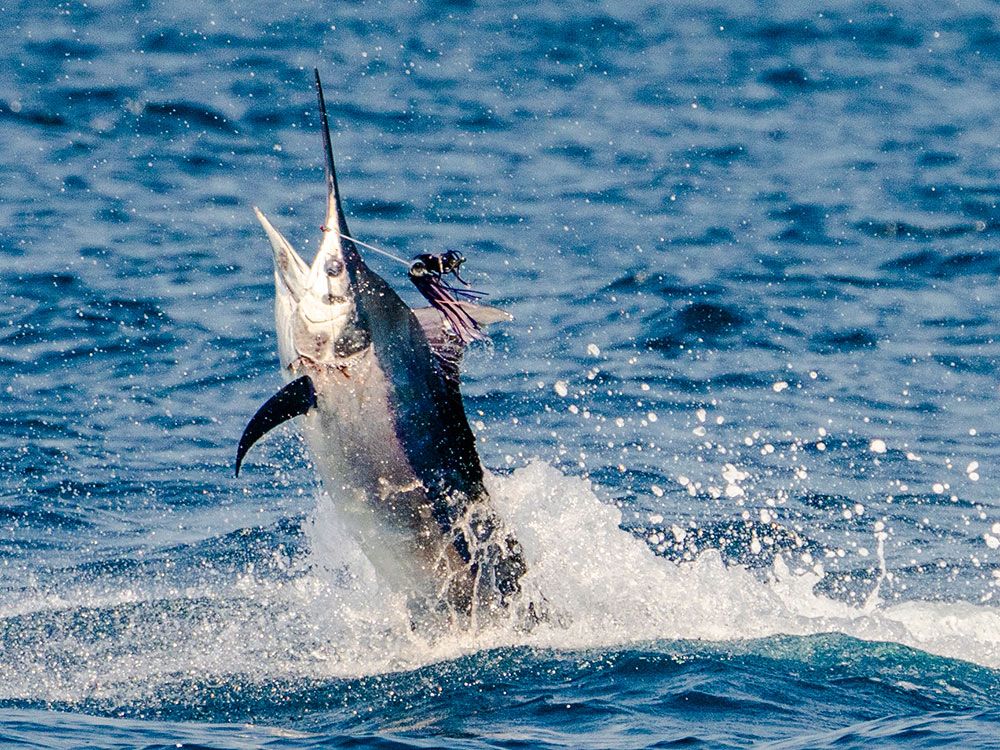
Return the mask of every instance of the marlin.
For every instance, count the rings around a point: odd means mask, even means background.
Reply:
[[[484,484],[484,474],[459,390],[458,366],[465,343],[479,336],[479,325],[511,317],[504,312],[456,298],[440,280],[443,271],[457,271],[457,253],[419,256],[410,267],[410,277],[433,306],[411,310],[384,279],[366,265],[347,226],[336,175],[325,102],[319,72],[314,71],[326,165],[326,211],[321,244],[312,264],[306,264],[288,241],[255,206],[254,211],[273,247],[277,341],[281,371],[287,383],[259,409],[247,425],[237,448],[236,475],[250,447],[275,426],[299,415],[307,444],[324,487],[335,502],[349,530],[384,581],[406,595],[414,628],[424,623],[455,624],[466,627],[508,615],[519,596],[526,566],[521,546],[494,509]]]

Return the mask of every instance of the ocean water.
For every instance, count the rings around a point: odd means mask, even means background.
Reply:
[[[22,0],[0,6],[0,649],[0,746],[16,748],[721,748],[1000,747],[1000,439],[1000,286],[1000,20],[989,2],[842,4],[719,2],[224,2]],[[515,316],[465,361],[464,398],[497,506],[523,542],[535,586],[559,615],[528,633],[505,627],[433,638],[410,630],[405,609],[346,534],[292,425],[255,447],[239,480],[231,475],[236,442],[249,416],[278,386],[270,248],[250,208],[258,205],[308,258],[320,235],[324,186],[312,67],[323,74],[349,225],[358,238],[404,257],[455,248],[467,256],[467,278]],[[420,301],[397,264],[373,253],[366,257],[413,305]]]

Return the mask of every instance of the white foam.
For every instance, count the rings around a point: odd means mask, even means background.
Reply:
[[[727,567],[717,550],[703,550],[692,562],[676,563],[655,555],[644,541],[621,529],[621,511],[599,499],[586,479],[567,476],[538,460],[505,476],[489,475],[488,486],[495,503],[523,545],[529,565],[523,586],[544,595],[552,616],[526,634],[513,626],[431,640],[411,631],[405,600],[388,590],[346,532],[330,499],[320,496],[305,528],[311,551],[286,574],[261,576],[251,570],[231,581],[174,590],[162,581],[145,587],[130,583],[88,591],[83,581],[70,591],[0,604],[0,618],[25,617],[27,630],[4,649],[18,648],[16,658],[0,661],[0,699],[75,700],[106,697],[121,701],[154,695],[164,681],[240,674],[255,679],[351,677],[414,668],[487,648],[522,645],[561,649],[591,649],[678,638],[718,641],[837,632],[862,639],[894,642],[1000,669],[1000,609],[986,605],[916,601],[885,605],[874,592],[863,605],[854,606],[813,592],[822,572],[793,572],[778,558],[767,580],[739,567]],[[108,628],[101,619],[129,623],[125,629]],[[95,613],[93,628],[79,612]]]
[[[779,557],[766,581],[742,568],[726,566],[717,550],[703,550],[693,562],[676,563],[655,555],[644,541],[621,529],[621,511],[599,499],[586,479],[565,476],[544,462],[537,461],[506,476],[488,475],[488,488],[497,506],[523,545],[530,568],[522,582],[527,589],[543,593],[553,616],[526,634],[511,628],[476,634],[458,633],[444,641],[427,642],[408,632],[403,601],[394,600],[391,618],[394,643],[408,651],[393,655],[383,653],[379,661],[401,667],[413,667],[487,647],[522,645],[567,649],[611,647],[665,639],[731,640],[835,632],[863,639],[894,642],[1000,669],[1000,610],[992,606],[917,601],[887,606],[878,600],[877,591],[860,607],[813,593],[822,576],[816,571],[792,572]],[[363,558],[338,529],[334,508],[321,504],[311,526],[314,574],[343,563],[364,571]],[[365,617],[387,616],[388,610],[353,608],[350,614]],[[353,668],[374,672],[379,666],[368,658],[354,660]],[[348,650],[362,656],[380,651],[363,645],[363,637]],[[377,587],[357,591],[358,599],[370,605]],[[377,586],[373,578],[364,585]]]
[[[532,564],[528,575],[564,616],[565,630],[551,625],[539,628],[525,639],[535,644],[567,648],[607,647],[632,642],[675,638],[718,640],[758,638],[781,634],[802,635],[836,632],[862,639],[894,642],[1000,669],[1000,609],[986,605],[917,601],[886,606],[874,596],[859,607],[813,593],[822,576],[814,571],[792,573],[779,557],[766,581],[741,568],[725,566],[717,550],[705,550],[691,563],[675,563],[654,555],[645,543],[619,528],[620,511],[600,501],[586,480],[567,477],[540,461],[504,477],[492,477],[490,491],[518,534]]]

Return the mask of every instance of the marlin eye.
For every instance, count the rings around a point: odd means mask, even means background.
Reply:
[[[344,271],[344,265],[342,261],[336,258],[328,260],[325,268],[326,274],[331,277],[339,276]]]

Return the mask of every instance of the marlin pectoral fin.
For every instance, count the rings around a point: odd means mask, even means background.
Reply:
[[[251,446],[273,428],[295,416],[304,415],[317,404],[314,386],[309,376],[303,376],[289,383],[271,397],[256,413],[246,427],[239,442],[236,456],[235,473],[238,478],[242,461]]]
[[[512,315],[506,311],[496,307],[475,303],[465,302],[460,300],[453,304],[459,307],[480,326],[503,321],[510,321],[514,319]]]

